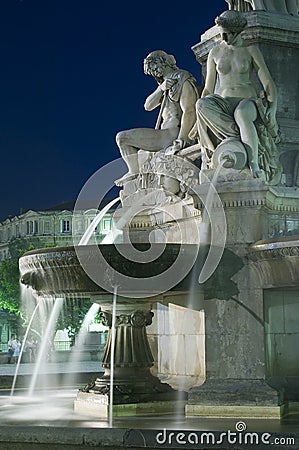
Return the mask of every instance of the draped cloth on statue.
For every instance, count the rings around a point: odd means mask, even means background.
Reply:
[[[181,69],[177,69],[167,76],[168,79],[171,79],[176,80],[176,83],[170,88],[168,92],[168,96],[172,102],[178,102],[180,98],[181,92],[184,84],[187,80],[190,82],[198,96],[197,84],[196,86],[196,80],[191,73],[185,70]]]
[[[234,119],[234,111],[236,106],[244,99],[228,97],[224,98],[216,94],[212,94],[200,99],[197,104],[197,123],[200,143],[203,149],[213,152],[219,143],[225,139],[231,137],[240,138],[240,134],[239,129]],[[276,184],[277,178],[281,176],[281,166],[278,160],[278,154],[276,144],[277,138],[273,137],[269,131],[264,121],[263,106],[259,100],[252,99],[257,108],[258,116],[255,122],[256,129],[259,141],[259,164],[264,173],[265,180],[270,184]]]
[[[233,114],[235,108],[241,99],[236,99],[224,98],[216,94],[212,94],[200,99],[197,104],[197,122],[201,146],[211,151],[213,151],[220,142],[226,138],[231,137],[239,137],[239,129],[234,119]]]
[[[181,126],[181,121],[182,111],[179,104],[183,87],[185,82],[188,81],[192,87],[195,94],[197,100],[199,96],[196,80],[190,72],[181,69],[177,69],[167,76],[168,79],[175,80],[174,84],[167,92],[165,106],[164,104],[162,112],[163,116],[163,121],[161,127],[161,129],[171,128],[177,126],[177,127]],[[177,113],[173,114],[174,109]]]

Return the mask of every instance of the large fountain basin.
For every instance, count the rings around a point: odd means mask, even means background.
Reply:
[[[214,298],[227,300],[238,293],[237,285],[232,279],[233,275],[239,271],[243,265],[242,259],[230,250],[194,244],[160,244],[134,244],[134,248],[129,244],[120,244],[94,245],[47,248],[28,252],[20,258],[19,265],[22,283],[27,286],[31,286],[37,295],[45,297],[75,297],[98,299],[101,304],[111,302],[113,293],[116,286],[119,300],[126,298],[135,298],[154,301],[161,301],[164,293],[171,293],[186,294],[192,290],[193,294],[197,297],[196,291],[204,292],[205,299]],[[199,275],[206,260],[209,250],[216,249],[219,254],[223,253],[219,263],[210,277],[204,284],[198,284]],[[144,251],[144,261],[147,257],[146,253],[150,246],[153,251],[155,258],[149,262],[143,262],[142,257]],[[84,265],[88,264],[88,275],[82,265],[82,260]],[[136,248],[140,255],[136,258]]]
[[[158,285],[156,277],[160,277],[159,281],[163,280],[163,274],[171,279],[172,291],[185,291],[189,289],[189,273],[193,266],[197,255],[198,245],[156,244],[152,247],[157,257],[149,262],[144,262],[142,258],[142,251],[145,256],[150,246],[146,244],[137,244],[133,247],[129,244],[121,244],[117,247],[113,244],[106,245],[94,245],[47,248],[28,252],[20,258],[19,263],[22,284],[32,287],[38,296],[88,297],[99,294],[104,295],[113,292],[114,287],[118,285],[118,295],[123,296],[150,297],[159,296],[162,287]],[[175,264],[180,264],[174,274],[167,272]],[[136,249],[139,253],[139,257],[136,262]],[[86,264],[89,268],[86,274]]]

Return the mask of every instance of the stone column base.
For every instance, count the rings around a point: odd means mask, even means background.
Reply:
[[[252,418],[271,419],[280,419],[280,407],[278,404],[278,393],[267,385],[265,381],[261,379],[208,379],[202,386],[194,388],[188,393],[188,401],[185,411],[187,417],[198,416],[212,418],[225,418],[248,419]]]
[[[285,423],[290,423],[295,422],[293,423],[298,423],[299,419],[299,401],[287,401],[282,404],[281,409],[281,414],[282,422]]]
[[[117,404],[113,404],[112,411],[113,417],[138,416],[149,416],[172,415],[183,416],[186,403],[186,400],[178,400],[174,401],[161,399],[161,401],[154,401],[135,403]],[[74,403],[74,412],[81,414],[95,416],[99,418],[109,418],[109,396],[105,395],[79,391],[76,399]]]

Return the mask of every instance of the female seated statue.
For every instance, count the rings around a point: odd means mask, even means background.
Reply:
[[[211,50],[208,56],[206,81],[201,97],[196,103],[197,119],[197,133],[202,148],[203,158],[208,169],[210,159],[217,145],[227,138],[236,138],[240,140],[246,149],[249,167],[254,178],[261,177],[271,182],[280,170],[280,165],[277,160],[277,153],[275,143],[278,132],[278,126],[276,121],[277,99],[276,88],[265,62],[262,54],[256,45],[247,45],[240,34],[247,24],[247,20],[241,12],[234,10],[227,10],[214,20],[221,30],[222,41]],[[259,89],[252,83],[252,74],[255,69],[262,89],[262,94],[258,93]]]

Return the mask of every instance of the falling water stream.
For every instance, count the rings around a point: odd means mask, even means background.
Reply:
[[[192,328],[194,309],[194,300],[198,301],[198,288],[197,283],[201,284],[207,280],[212,274],[218,265],[223,253],[222,249],[216,247],[216,250],[210,250],[208,255],[206,256],[204,264],[200,271],[199,276],[196,270],[192,271],[189,289],[188,302],[187,300],[186,310],[182,312],[183,316],[182,324],[187,322]],[[211,180],[210,180],[202,214],[202,220],[199,226],[199,233],[198,237],[199,245],[199,252],[204,250],[205,247],[209,245],[213,245],[213,220],[212,211],[213,205],[217,199],[218,194],[215,187],[217,182],[218,177],[225,161],[223,159],[216,169]],[[181,413],[181,407],[180,403],[184,400],[184,391],[190,389],[190,384],[188,387],[188,381],[185,376],[180,376],[176,389],[178,389],[178,404],[176,414],[177,421],[180,417]],[[223,232],[226,237],[226,222],[224,219],[223,226]],[[196,311],[201,305],[196,304]],[[208,258],[210,258],[211,263],[209,263]],[[170,314],[170,310],[168,308],[168,314]]]
[[[113,398],[114,376],[114,364],[115,342],[115,331],[116,315],[117,293],[118,286],[115,286],[114,289],[113,298],[112,313],[111,336],[111,344],[110,367],[110,389],[109,412],[109,425],[112,429],[113,423]]]
[[[210,248],[204,264],[201,270],[197,281],[202,284],[210,277],[218,265],[223,254],[226,238],[226,218],[222,207],[218,208],[218,212],[222,214],[221,221],[222,228],[221,233],[217,230],[217,226],[219,219],[213,220],[213,213],[212,208],[216,197],[221,201],[215,188],[216,182],[225,161],[224,158],[217,167],[210,182],[204,207],[202,217],[202,223],[200,224],[199,239],[200,247],[206,244],[210,245]],[[211,237],[209,235],[211,231]]]
[[[27,339],[31,326],[33,320],[38,309],[40,305],[40,301],[38,300],[36,305],[34,309],[29,322],[26,329],[22,344],[20,351],[20,354],[17,363],[15,372],[11,389],[10,396],[12,397],[14,393],[16,382],[18,375],[21,360],[26,343]]]
[[[121,200],[117,197],[107,204],[96,216],[90,224],[84,233],[78,245],[87,245],[91,237],[97,226],[100,222],[104,216],[114,204]]]
[[[40,348],[39,348],[37,360],[35,364],[34,370],[31,382],[29,388],[28,392],[28,396],[32,396],[36,386],[37,378],[39,374],[47,352],[50,339],[55,323],[62,308],[64,300],[64,298],[56,298],[54,301],[54,305],[49,318],[47,325]]]
[[[77,362],[80,360],[80,350],[82,350],[86,336],[88,332],[88,325],[92,322],[99,310],[100,306],[99,304],[93,303],[85,316],[82,324],[78,334],[76,340],[75,346],[72,347],[70,358],[67,364],[71,369],[75,367]],[[65,385],[73,385],[75,377],[77,373],[70,372],[65,378]]]
[[[115,322],[116,314],[117,292],[117,286],[115,286],[114,289],[112,311],[111,339],[110,371],[110,388],[109,411],[109,426],[112,427],[113,425],[113,398],[114,376],[114,363],[115,341]],[[93,220],[83,235],[78,245],[80,246],[87,245],[95,229],[109,209],[116,203],[120,200],[119,196],[107,204],[99,213]]]
[[[122,234],[122,231],[125,225],[129,222],[131,218],[137,214],[142,210],[147,209],[144,206],[144,201],[152,196],[152,192],[150,192],[141,199],[127,209],[118,220],[116,224],[113,222],[113,227],[111,231],[105,237],[102,242],[102,244],[110,244],[116,242],[118,237]],[[99,214],[100,218],[98,220],[98,215],[94,220],[95,223],[92,227],[93,221],[90,226],[89,238],[85,237],[85,233],[87,236],[87,232],[85,232],[79,244],[81,246],[83,241],[86,245],[97,225],[103,216],[101,211]],[[114,199],[113,204],[118,200],[121,198],[116,198],[118,199]]]

